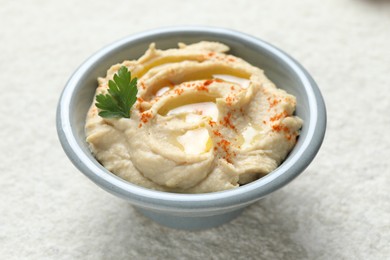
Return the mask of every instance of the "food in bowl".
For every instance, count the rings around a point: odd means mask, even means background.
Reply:
[[[221,43],[205,41],[187,45],[179,42],[178,48],[160,50],[152,43],[144,55],[137,60],[125,61],[110,68],[105,78],[99,78],[95,98],[88,112],[85,127],[86,139],[93,154],[104,167],[118,176],[130,182],[147,188],[164,191],[184,193],[205,193],[230,189],[252,182],[276,169],[295,145],[303,121],[294,114],[296,103],[295,97],[278,88],[265,75],[263,71],[240,58],[227,54],[229,47]],[[129,118],[103,117],[100,110],[96,105],[96,96],[104,95],[108,92],[110,81],[117,77],[122,67],[131,72],[131,76],[138,79],[137,85],[138,93]]]

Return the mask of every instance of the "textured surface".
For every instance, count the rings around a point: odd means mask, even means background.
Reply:
[[[1,83],[0,108],[1,115],[0,144],[0,259],[148,259],[153,258],[276,259],[390,259],[390,137],[388,133],[390,125],[390,2],[361,0],[295,1],[240,1],[230,5],[225,1],[73,1],[12,1],[0,0],[0,79]],[[261,38],[285,50],[302,63],[312,74],[321,88],[327,104],[329,118],[327,135],[320,153],[305,173],[286,187],[248,208],[241,217],[222,227],[200,232],[184,232],[161,227],[142,216],[125,202],[99,189],[73,167],[60,147],[55,130],[55,108],[61,91],[66,81],[77,66],[91,54],[106,44],[130,34],[160,26],[185,24],[214,25],[239,30]]]

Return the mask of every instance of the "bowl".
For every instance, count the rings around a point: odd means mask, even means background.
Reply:
[[[161,28],[132,35],[108,45],[91,56],[76,70],[64,87],[58,104],[56,122],[59,139],[66,154],[77,168],[100,187],[113,194],[128,201],[147,217],[163,225],[174,228],[192,230],[205,229],[220,225],[233,219],[239,215],[244,208],[287,184],[301,173],[311,162],[317,153],[322,143],[326,127],[326,111],[324,101],[316,84],[307,71],[295,60],[279,49],[264,41],[246,34],[228,29],[211,27],[187,26]],[[203,40],[218,41],[227,44],[231,49],[230,53],[243,59],[263,69],[268,77],[278,86],[297,97],[296,113],[304,122],[300,136],[295,146],[284,161],[277,169],[265,176],[255,181],[231,190],[200,194],[182,194],[157,191],[141,187],[128,182],[118,177],[107,170],[96,160],[89,150],[84,131],[84,126],[87,112],[92,102],[97,85],[97,77],[104,76],[108,68],[112,65],[126,60],[136,59],[143,54],[152,41],[161,49],[176,47],[178,42],[193,43]]]

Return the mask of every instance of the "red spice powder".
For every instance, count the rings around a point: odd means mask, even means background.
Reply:
[[[235,156],[237,155],[236,152],[231,153],[230,150],[230,148],[231,142],[225,139],[221,139],[220,141],[216,143],[216,148],[215,146],[214,150],[217,151],[217,147],[219,147],[223,152],[223,156],[220,157],[224,159],[229,163],[232,164],[232,156],[236,157]]]
[[[198,86],[197,85],[197,90],[200,91],[204,91],[208,92],[209,91],[208,86],[214,82],[223,82],[223,80],[217,78],[215,79],[209,79],[204,81],[202,85]]]
[[[223,157],[228,163],[232,163],[231,158],[231,154],[229,152],[229,147],[231,143],[225,139],[222,139],[221,141],[216,144],[224,151],[225,155]]]
[[[214,82],[214,80],[213,80],[209,79],[211,80],[206,80],[203,84],[203,86],[207,86]]]
[[[236,127],[232,124],[231,119],[232,115],[230,112],[222,119],[224,120],[220,123],[226,127],[228,127],[234,130],[236,130]]]
[[[225,139],[221,139],[221,141],[216,143],[218,144],[217,145],[223,149],[226,153],[228,153],[228,149],[231,143]]]
[[[144,110],[142,106],[142,102],[144,102],[143,98],[141,97],[139,97],[137,98],[138,104],[136,104],[136,108],[140,111],[141,114]]]
[[[228,95],[225,100],[226,100],[227,105],[230,106],[231,106],[235,99],[236,98],[229,96],[231,95]]]
[[[272,129],[277,132],[281,132],[282,131],[286,133],[287,133],[291,130],[288,127],[282,124],[274,124],[273,126],[272,124]]]
[[[140,83],[142,88],[145,89],[146,89],[146,86],[144,82],[142,80]]]
[[[277,105],[280,101],[281,100],[274,99],[271,103],[270,101],[270,106],[271,108]]]
[[[210,90],[206,87],[208,86],[204,84],[205,85],[198,86],[195,88],[199,91],[204,91],[208,92]]]
[[[277,114],[269,119],[271,120],[269,121],[273,121],[271,122],[278,120],[287,116],[287,112],[286,111],[282,111],[284,112]]]
[[[218,130],[214,130],[213,133],[215,136],[221,137],[222,135]]]
[[[152,118],[152,114],[149,112],[145,112],[141,114],[141,119],[140,119],[143,123],[147,123],[150,118]]]
[[[229,155],[225,155],[227,156],[223,157],[229,164],[232,164],[232,161]]]
[[[235,87],[232,85],[230,88],[231,90],[235,90]]]
[[[208,121],[210,122],[208,122],[211,127],[214,127],[216,124],[216,122],[211,120]]]
[[[184,92],[184,89],[175,89],[174,93],[175,91],[175,94],[180,95]]]
[[[279,124],[274,124],[276,125],[272,125],[272,129],[277,132],[280,132],[282,130],[282,126]]]

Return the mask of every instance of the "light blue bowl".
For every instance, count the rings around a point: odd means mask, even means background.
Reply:
[[[168,27],[136,34],[113,43],[100,50],[89,58],[76,70],[67,83],[62,93],[58,106],[56,123],[60,141],[67,155],[76,167],[89,178],[105,190],[128,201],[146,216],[161,224],[175,228],[193,230],[209,228],[222,224],[238,216],[244,208],[287,184],[302,172],[310,163],[318,152],[324,137],[326,126],[326,111],[323,99],[316,84],[308,73],[299,63],[282,51],[271,45],[261,40],[239,32],[226,29],[210,27]],[[297,105],[296,114],[305,121],[300,136],[296,145],[287,158],[276,170],[258,180],[235,189],[219,192],[200,194],[180,194],[156,191],[137,186],[118,177],[107,170],[94,158],[89,149],[85,139],[84,127],[87,111],[92,101],[97,85],[97,77],[105,75],[108,68],[112,65],[125,60],[138,59],[145,51],[151,42],[155,42],[160,49],[176,47],[178,42],[191,43],[197,42],[202,40],[223,42],[232,48],[230,53],[241,58],[263,69],[267,75],[276,85],[297,97]]]

